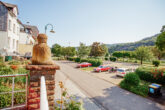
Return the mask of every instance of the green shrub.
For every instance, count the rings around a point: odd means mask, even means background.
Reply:
[[[77,58],[73,57],[68,57],[67,59],[70,61],[73,61]]]
[[[116,57],[110,57],[109,60],[114,62],[118,59]]]
[[[18,65],[22,64],[22,62],[15,60],[10,61],[8,64],[11,65]]]
[[[156,60],[152,61],[152,64],[156,67],[158,67],[160,65],[160,61],[159,60]]]
[[[81,60],[78,56],[76,59],[75,57],[75,62],[80,62]]]
[[[90,59],[87,61],[93,65],[91,66],[99,66],[103,63],[102,60],[96,59]]]
[[[0,62],[3,62],[3,58],[4,57],[0,56]]]
[[[88,62],[88,59],[81,59],[80,63],[81,61],[81,63],[84,62]]]
[[[128,73],[130,74],[126,74],[124,78],[124,82],[127,84],[134,86],[138,86],[140,82],[140,79],[138,75],[134,73]]]
[[[2,95],[4,94],[0,95],[0,108],[8,107],[11,106],[11,101],[12,103],[11,98],[12,100],[12,94],[10,93],[11,94],[7,93],[9,94]],[[23,92],[21,93],[14,93],[14,104],[21,104],[25,103],[26,97],[25,98],[25,93]],[[12,90],[12,89],[6,86],[0,86],[0,92],[8,92]]]
[[[148,85],[140,85],[140,78],[135,73],[132,73],[128,74],[125,76],[123,81],[121,81],[120,86],[122,88],[132,92],[139,95],[144,96],[146,97],[148,93]]]
[[[105,60],[108,60],[108,57],[105,57]]]
[[[139,79],[146,81],[155,83],[164,84],[165,84],[165,70],[161,69],[155,69],[142,67],[137,69],[136,69],[135,73],[141,78]]]

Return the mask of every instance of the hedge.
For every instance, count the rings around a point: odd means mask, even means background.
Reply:
[[[139,76],[141,80],[144,80],[150,82],[162,84],[165,84],[165,70],[161,69],[155,69],[149,68],[141,67],[137,69],[136,69],[135,73]]]
[[[109,60],[114,62],[118,59],[116,57],[110,57]]]

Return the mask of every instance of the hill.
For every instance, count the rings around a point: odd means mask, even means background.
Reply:
[[[128,51],[132,51],[136,49],[137,47],[142,46],[151,46],[155,45],[156,39],[159,34],[156,34],[156,35],[149,37],[143,39],[139,41],[128,43],[124,43],[110,44],[106,44],[110,53],[113,53],[115,51],[122,51],[123,50]]]

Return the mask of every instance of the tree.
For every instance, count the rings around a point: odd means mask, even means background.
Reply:
[[[165,56],[165,51],[162,51],[157,48],[159,47],[153,46],[155,47],[151,47],[152,51],[154,56],[158,58],[159,60],[163,57]]]
[[[101,44],[98,42],[94,42],[91,47],[90,56],[98,57],[101,56],[105,55],[106,51],[107,46],[106,48],[103,44]],[[107,50],[108,50],[108,49],[107,48]]]
[[[61,55],[62,47],[58,44],[54,44],[51,49],[51,51],[55,56],[59,57]]]
[[[80,42],[80,46],[78,48],[77,55],[81,58],[89,55],[90,49],[89,51],[89,47],[84,44]]]
[[[158,49],[162,51],[165,50],[165,32],[163,32],[157,37],[156,44],[157,48],[158,46]]]
[[[76,53],[76,51],[74,47],[62,47],[62,51],[61,54],[65,57],[71,57],[75,55]]]
[[[152,57],[152,53],[150,49],[148,47],[144,46],[141,46],[139,47],[135,50],[136,58],[140,60],[142,66],[144,60],[148,60],[146,59],[150,60]]]

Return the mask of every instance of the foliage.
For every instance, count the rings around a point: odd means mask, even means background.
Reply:
[[[74,47],[62,47],[61,55],[63,55],[65,57],[71,57],[75,55],[76,53],[76,51]]]
[[[105,55],[105,57],[109,57],[111,55],[107,52]]]
[[[157,37],[156,44],[156,45],[159,49],[159,50],[163,51],[161,50],[165,50],[165,32],[163,32]]]
[[[100,42],[94,42],[91,47],[90,56],[98,57],[101,56],[105,55],[106,52],[107,54],[107,47],[103,44],[98,43]]]
[[[156,35],[149,37],[146,38],[136,42],[129,43],[125,43],[111,44],[107,44],[108,49],[109,53],[112,53],[116,51],[133,51],[137,48],[141,46],[154,46],[156,41],[156,39],[159,34],[156,34]]]
[[[155,83],[164,84],[165,84],[165,71],[162,67],[162,69],[159,69],[155,68],[157,69],[151,68],[139,67],[141,68],[136,69],[135,73],[141,78],[139,79],[146,81]]]
[[[0,56],[0,63],[3,62],[3,58],[4,57]]]
[[[81,61],[81,63],[84,62],[88,62],[89,59],[85,58],[87,59],[81,59],[80,63]]]
[[[128,75],[127,73],[124,79],[124,82],[129,85],[134,86],[138,86],[140,82],[140,79],[138,75],[134,73],[129,73]]]
[[[160,65],[160,61],[159,60],[156,60],[152,61],[152,64],[156,67],[158,67]]]
[[[80,58],[88,56],[90,51],[89,47],[84,44],[80,42],[80,47],[79,45],[77,53]]]
[[[23,63],[17,60],[13,60],[11,61],[7,64],[12,65],[19,65]]]
[[[135,50],[136,58],[140,60],[141,62],[142,65],[143,63],[143,61],[148,59],[149,61],[152,57],[152,54],[150,49],[149,48],[145,46],[140,46],[142,47],[139,47]]]
[[[81,58],[77,57],[76,59],[75,57],[75,62],[80,62],[81,60]]]
[[[62,51],[62,47],[58,44],[54,44],[51,49],[51,52],[57,57],[59,57],[60,56]]]
[[[108,60],[110,58],[106,57],[105,56],[105,60]]]
[[[18,68],[18,66],[16,65],[11,65],[10,68],[14,70],[17,70]]]
[[[96,59],[90,59],[87,61],[93,65],[91,66],[99,66],[103,64],[102,60]]]
[[[59,105],[55,106],[55,110],[84,110],[83,106],[82,108],[82,104],[79,100],[78,102],[75,97],[71,96],[69,96],[69,93],[68,95],[67,90],[64,86],[63,82],[60,81],[59,84],[61,91],[61,99],[56,101],[56,103]]]
[[[12,94],[10,93],[11,94],[8,93],[4,95],[2,95],[4,94],[0,95],[0,100],[1,98],[0,103],[0,108],[8,107],[12,105],[11,104]],[[25,93],[23,92],[19,93],[15,93],[14,96],[14,104],[20,104],[25,103],[26,97],[25,98]],[[8,92],[12,90],[13,89],[6,86],[0,86],[0,92]]]
[[[75,61],[76,58],[74,57],[68,57],[67,60],[71,61]]]
[[[148,85],[140,85],[140,80],[138,76],[139,75],[134,74],[136,73],[131,73],[129,74],[128,74],[125,76],[123,81],[121,81],[120,86],[122,88],[132,92],[139,95],[143,96],[147,96],[148,92]]]
[[[110,57],[109,60],[114,62],[118,59],[116,57]]]
[[[165,51],[162,51],[157,48],[159,47],[154,46],[153,48],[152,46],[152,51],[154,56],[159,59],[159,60],[165,56]]]

